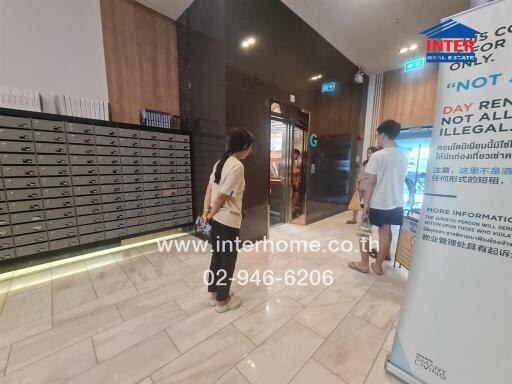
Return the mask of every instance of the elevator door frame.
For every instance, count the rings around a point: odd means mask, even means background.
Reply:
[[[279,223],[272,225],[270,219],[271,215],[270,206],[270,173],[269,176],[269,195],[268,224],[269,228],[273,226],[292,222],[293,206],[292,208],[293,185],[292,172],[294,141],[293,143],[294,131],[297,128],[304,132],[303,145],[301,149],[302,163],[302,184],[305,189],[301,196],[301,207],[303,210],[302,215],[306,214],[307,181],[306,168],[307,170],[305,152],[307,149],[307,143],[308,127],[303,127],[301,123],[293,119],[288,119],[277,113],[270,111],[270,125],[272,120],[281,122],[286,125],[283,143],[283,154],[285,174],[285,182],[286,188],[283,188],[285,194],[281,198],[281,219]],[[300,111],[296,106],[285,104],[289,107],[294,108]],[[283,105],[284,103],[271,100],[271,104],[274,102]]]

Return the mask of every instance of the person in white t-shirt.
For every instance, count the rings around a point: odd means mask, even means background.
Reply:
[[[227,148],[220,160],[214,165],[204,199],[203,222],[212,224],[212,255],[210,267],[210,278],[208,289],[211,295],[210,303],[219,313],[241,307],[241,298],[230,294],[231,282],[236,264],[238,244],[242,219],[242,206],[243,194],[245,189],[244,166],[241,161],[245,159],[251,152],[254,144],[254,136],[247,130],[240,128],[236,128],[230,132],[227,142]]]
[[[396,145],[395,140],[401,131],[401,125],[393,120],[387,120],[380,124],[377,130],[377,142],[381,150],[373,154],[365,168],[365,172],[368,176],[367,185],[364,196],[365,205],[364,206],[363,215],[367,215],[372,225],[379,227],[379,249],[376,261],[371,267],[377,275],[383,275],[383,261],[389,256],[392,239],[391,225],[403,225],[403,186],[407,172],[408,161],[406,156]],[[369,241],[364,236],[361,240],[361,261],[349,263],[349,267],[363,273],[369,273]]]

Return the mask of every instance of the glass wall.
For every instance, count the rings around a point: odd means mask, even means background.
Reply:
[[[319,134],[316,148],[310,148],[310,152],[307,196],[307,207],[306,222],[307,224],[323,218],[331,216],[335,213],[340,213],[345,210],[348,203],[351,186],[350,184],[352,136],[346,135],[320,136]]]
[[[425,184],[428,158],[430,150],[432,138],[432,127],[419,127],[421,128],[402,129],[399,138],[395,141],[399,147],[408,156],[408,169],[406,179],[404,185],[404,208],[409,209],[421,209]]]

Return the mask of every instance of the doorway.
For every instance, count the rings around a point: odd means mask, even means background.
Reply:
[[[318,137],[317,145],[314,149],[310,149],[309,160],[310,164],[308,194],[308,209],[306,221],[308,224],[345,211],[350,200],[352,165],[352,151],[353,135],[323,135]]]
[[[427,168],[427,164],[431,146],[432,138],[432,127],[419,127],[417,128],[408,128],[402,129],[399,136],[396,141],[398,147],[408,156],[408,168],[404,186],[404,206],[406,209],[418,211],[422,208],[423,196],[426,178]]]
[[[304,216],[305,211],[306,181],[305,173],[306,161],[306,148],[307,129],[300,121],[296,121],[292,116],[283,114],[283,108],[277,103],[272,103],[270,131],[270,167],[269,190],[269,203],[270,225],[294,222],[300,223]]]

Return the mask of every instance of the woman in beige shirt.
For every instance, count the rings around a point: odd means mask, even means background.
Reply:
[[[211,221],[212,229],[212,247],[213,251],[211,260],[208,290],[211,294],[210,302],[219,313],[241,307],[241,298],[230,294],[231,282],[235,268],[238,250],[237,246],[242,218],[242,203],[245,186],[243,161],[250,153],[254,144],[254,137],[248,130],[237,128],[231,131],[227,141],[227,148],[222,157],[214,166],[206,192],[204,202],[203,220],[206,223]]]

